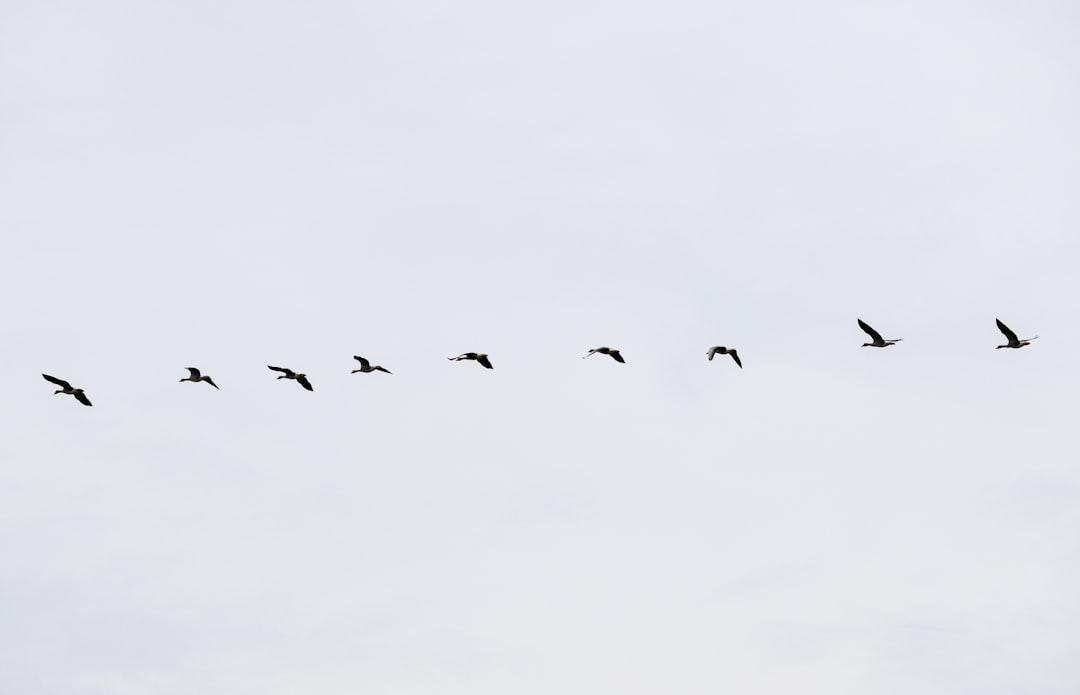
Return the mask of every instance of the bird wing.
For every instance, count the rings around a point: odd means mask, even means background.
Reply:
[[[312,386],[304,375],[296,377],[296,381],[304,388],[309,391],[314,391]]]
[[[998,328],[1005,336],[1010,343],[1018,342],[1018,336],[1002,322],[998,319],[995,319]]]
[[[66,381],[46,374],[42,374],[44,379],[67,390],[72,388],[70,383]]]
[[[354,359],[359,362],[363,370],[369,369],[370,365],[370,361],[360,356],[354,356]]]
[[[376,366],[372,369],[384,372],[388,374],[392,374],[393,373],[381,366]]]
[[[619,350],[613,349],[609,351],[609,355],[619,363],[625,363],[625,361],[621,354]]]
[[[202,378],[202,380],[208,383],[215,388],[220,390],[219,388],[213,381],[209,376],[207,376]]]
[[[448,358],[448,360],[453,361],[460,361],[466,359],[468,359],[468,353],[465,353],[455,357]]]
[[[189,378],[196,380],[199,380],[201,376],[201,371],[197,368],[191,367],[187,367],[186,369],[190,372]]]
[[[81,403],[86,406],[92,406],[92,404],[86,395],[81,391],[76,391],[73,395]]]
[[[707,353],[708,361],[712,361],[715,355],[720,351],[720,347],[714,346],[709,349]]]
[[[283,373],[287,376],[290,376],[296,374],[291,369],[272,366],[267,366],[271,370]]]
[[[728,351],[728,352],[738,366],[742,368],[741,360],[738,355],[736,349],[732,349]]]
[[[865,332],[876,342],[882,342],[883,340],[880,334],[867,324],[863,321],[861,319],[857,319],[859,327]]]
[[[494,369],[491,363],[486,355],[481,354],[476,357],[476,360],[483,366],[489,369]]]

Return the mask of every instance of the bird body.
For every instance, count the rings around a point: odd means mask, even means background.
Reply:
[[[886,340],[875,330],[863,321],[861,319],[857,319],[859,327],[871,337],[873,342],[862,344],[863,347],[869,346],[878,347],[887,347],[896,344],[904,339],[894,339]]]
[[[354,359],[360,363],[360,369],[352,370],[352,373],[370,373],[376,371],[381,371],[391,375],[391,372],[379,365],[372,366],[368,360],[360,356],[354,356]]]
[[[1002,322],[998,319],[995,319],[997,326],[1007,339],[1007,344],[996,346],[996,349],[1007,348],[1011,348],[1018,349],[1028,345],[1034,340],[1038,338],[1038,335],[1028,339],[1018,339],[1017,335]]]
[[[217,389],[220,389],[212,380],[210,376],[206,375],[202,375],[198,368],[188,367],[189,375],[188,377],[180,379],[180,382],[190,381],[191,382],[205,382]]]
[[[476,361],[487,369],[494,369],[487,354],[482,353],[468,352],[455,357],[447,358],[451,361],[471,360]]]
[[[610,356],[617,362],[625,364],[625,361],[619,350],[607,347],[598,347],[600,348],[590,349],[588,352],[583,358],[584,359],[594,354],[601,354]]]
[[[742,363],[735,349],[731,349],[721,346],[714,346],[709,349],[707,353],[708,360],[712,361],[714,356],[718,354],[725,355],[730,355],[738,366],[742,369]]]
[[[269,369],[274,371],[281,372],[283,376],[277,376],[278,380],[283,378],[295,380],[304,388],[309,391],[313,391],[313,387],[308,380],[306,374],[297,373],[287,368],[276,367],[267,365]]]
[[[54,395],[63,393],[75,397],[81,403],[86,406],[91,406],[92,404],[84,392],[83,388],[75,388],[68,382],[46,374],[42,374],[43,378],[47,381],[61,387],[55,391]]]

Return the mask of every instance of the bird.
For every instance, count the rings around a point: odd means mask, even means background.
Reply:
[[[447,358],[451,361],[474,360],[486,368],[493,369],[493,367],[489,359],[487,354],[470,352],[455,357]]]
[[[588,350],[588,354],[582,357],[582,360],[594,354],[601,354],[608,355],[616,361],[620,363],[625,363],[625,361],[618,349],[613,349],[606,346]]]
[[[360,356],[354,356],[355,360],[359,361],[360,365],[360,369],[352,370],[352,373],[369,373],[375,371],[381,371],[391,375],[391,372],[379,365],[372,366],[368,360]]]
[[[730,355],[738,366],[742,369],[742,364],[736,350],[732,348],[731,349],[721,346],[714,346],[709,349],[707,353],[708,358],[711,362],[716,353],[722,355],[726,354]]]
[[[74,396],[79,402],[86,406],[91,406],[92,404],[84,392],[83,388],[74,388],[69,382],[46,374],[42,374],[44,379],[60,387],[60,389],[54,392],[54,395],[62,393]]]
[[[188,381],[193,382],[198,382],[202,381],[207,383],[216,389],[220,389],[213,381],[210,376],[202,375],[198,368],[189,367],[185,368],[190,372],[189,377],[180,379],[180,382]]]
[[[888,347],[904,339],[893,339],[887,340],[883,339],[879,333],[863,321],[861,319],[857,319],[859,327],[871,337],[873,342],[862,344],[863,347],[869,346],[878,347]]]
[[[1009,342],[1004,345],[998,345],[995,349],[1006,348],[1013,348],[1018,349],[1030,344],[1031,342],[1039,337],[1038,335],[1028,339],[1020,340],[1014,332],[1010,329],[999,319],[995,319],[998,328],[1004,335]]]
[[[287,368],[276,367],[267,365],[269,369],[274,371],[281,372],[282,376],[276,377],[279,379],[283,379],[283,378],[295,380],[304,388],[309,391],[313,391],[313,387],[308,380],[306,374],[297,373]]]

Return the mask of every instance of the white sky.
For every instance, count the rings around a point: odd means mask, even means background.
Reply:
[[[1068,2],[583,2],[508,3],[8,2],[0,3],[0,266],[7,376],[0,406],[0,692],[57,694],[356,693],[947,693],[1072,695],[1080,690],[1080,467],[1077,455],[1080,130],[1080,9]],[[888,350],[862,349],[856,316],[904,342]],[[95,407],[52,395],[42,371],[84,386]],[[1037,342],[1021,351],[999,350],[995,316]],[[308,372],[316,392],[274,378],[267,363]],[[715,343],[739,348],[746,369],[703,355]],[[445,360],[466,350],[490,353],[495,370]],[[621,348],[628,364],[579,356],[601,344]],[[348,374],[362,354],[395,374]],[[222,387],[177,383],[195,365]]]

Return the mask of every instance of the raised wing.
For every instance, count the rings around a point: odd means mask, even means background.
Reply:
[[[309,391],[313,391],[313,387],[304,375],[299,375],[301,376],[296,377],[296,381],[304,388]]]
[[[198,368],[190,367],[185,368],[190,372],[189,378],[195,380],[199,380],[201,377],[201,373]]]
[[[369,360],[365,359],[364,357],[358,356],[354,356],[354,359],[360,363],[362,369],[366,371],[370,369],[370,364]]]
[[[283,373],[287,376],[291,377],[296,374],[291,369],[272,366],[267,366],[271,370]]]
[[[1018,342],[1018,338],[1016,334],[1002,322],[998,319],[995,319],[997,326],[1007,339],[1009,343],[1013,343]]]
[[[883,342],[881,335],[871,327],[863,321],[861,319],[857,319],[859,327],[865,332],[872,338],[874,342]]]
[[[48,381],[66,390],[73,389],[70,383],[66,381],[46,374],[42,374],[43,378]]]

